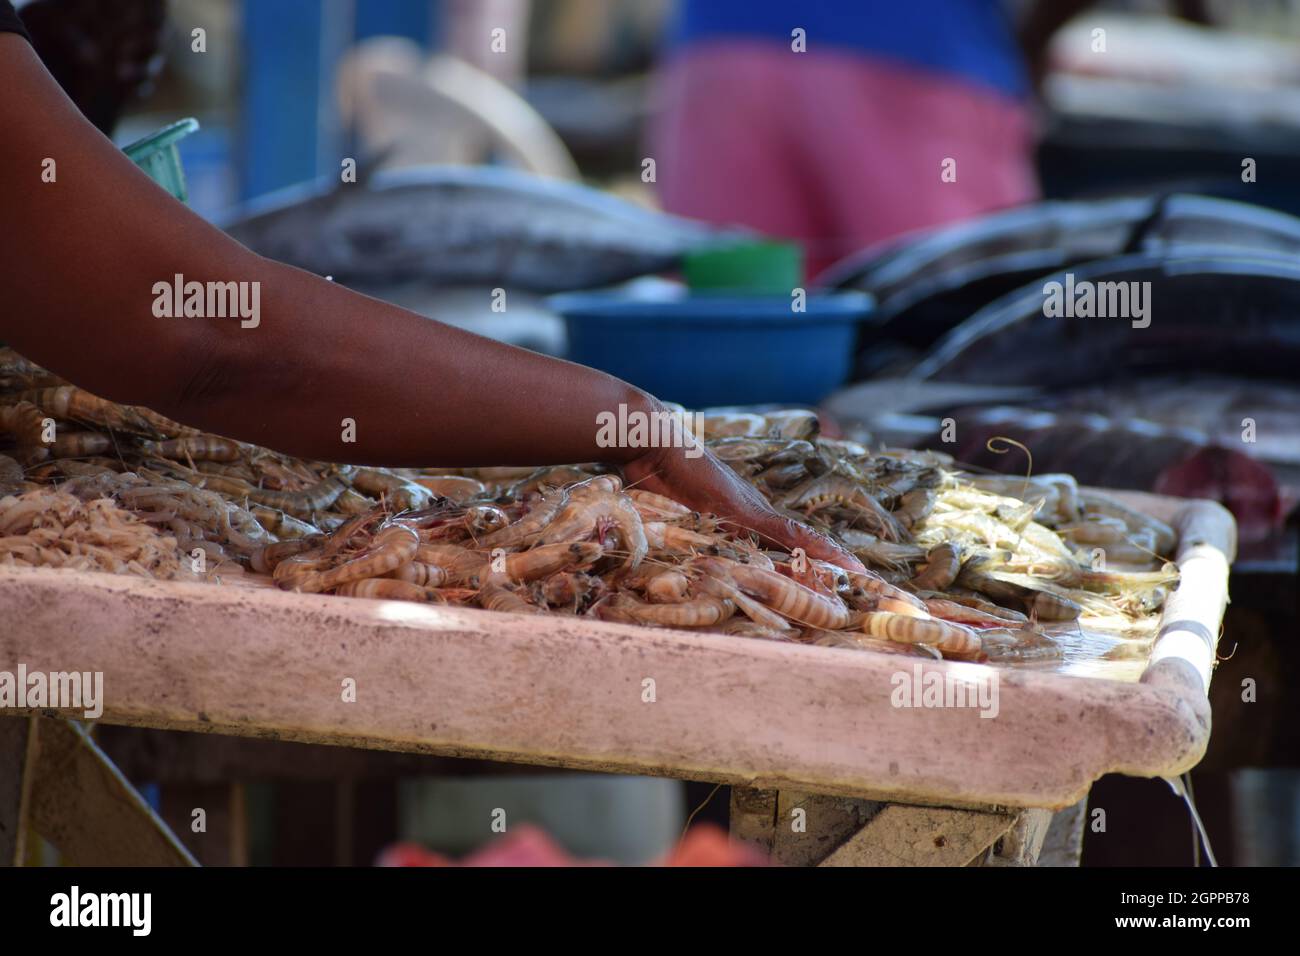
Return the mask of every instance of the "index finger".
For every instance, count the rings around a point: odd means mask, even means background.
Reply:
[[[777,514],[765,518],[755,530],[763,537],[787,550],[801,548],[807,556],[834,564],[844,569],[865,574],[867,570],[859,559],[839,546],[827,536],[791,518]]]

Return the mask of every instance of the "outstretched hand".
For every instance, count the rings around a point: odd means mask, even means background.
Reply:
[[[653,448],[623,465],[628,485],[668,496],[699,512],[718,515],[735,530],[755,532],[763,541],[789,551],[801,547],[808,557],[827,561],[848,570],[866,572],[862,563],[827,537],[773,509],[760,492],[720,461],[710,452],[697,446],[689,458],[684,448]]]

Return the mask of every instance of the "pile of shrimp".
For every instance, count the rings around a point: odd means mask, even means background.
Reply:
[[[714,413],[684,418],[709,450],[762,493],[774,508],[827,534],[865,563],[865,574],[766,546],[746,530],[624,482],[613,470],[594,464],[541,468],[385,469],[306,461],[187,428],[146,409],[115,404],[70,385],[0,348],[0,495],[57,489],[86,508],[101,501],[128,513],[192,572],[215,580],[244,571],[267,577],[284,590],[477,607],[524,614],[559,613],[632,624],[953,659],[1021,663],[1060,658],[1052,631],[1086,619],[1120,632],[1150,634],[1163,599],[1177,583],[1173,530],[1102,495],[1081,491],[1066,474],[1021,479],[967,474],[939,453],[880,449],[820,435],[814,412]],[[29,547],[27,560],[43,563],[44,551]]]
[[[165,536],[107,498],[84,501],[72,495],[51,489],[43,489],[0,498],[0,564],[53,567],[127,574],[171,580],[185,576],[175,539]]]

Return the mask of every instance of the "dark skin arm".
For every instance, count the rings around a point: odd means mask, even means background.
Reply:
[[[0,233],[0,339],[64,378],[113,401],[147,406],[186,424],[309,459],[390,466],[535,465],[603,460],[623,467],[629,481],[721,516],[777,545],[857,569],[862,565],[833,543],[774,512],[756,491],[710,454],[690,459],[683,448],[628,449],[597,446],[597,416],[621,406],[651,414],[662,407],[653,397],[607,374],[486,339],[355,293],[309,273],[255,255],[160,190],[74,108],[21,37],[0,33],[0,205],[4,223]],[[188,281],[260,282],[260,325],[243,329],[238,318],[155,318],[153,285],[177,274]],[[46,157],[56,162],[56,182],[41,181]],[[343,419],[355,420],[355,442],[343,442]]]

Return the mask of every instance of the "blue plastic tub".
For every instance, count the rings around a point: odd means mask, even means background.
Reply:
[[[566,320],[569,360],[609,372],[664,399],[697,409],[711,406],[772,403],[814,405],[844,383],[851,371],[858,322],[869,315],[874,302],[868,294],[851,292],[808,295],[805,312],[793,312],[789,297],[695,294],[664,301],[637,301],[617,292],[573,293],[552,298],[549,305]]]

